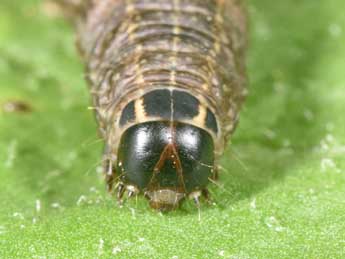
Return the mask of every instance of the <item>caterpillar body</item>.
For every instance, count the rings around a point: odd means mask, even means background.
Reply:
[[[217,177],[217,164],[226,144],[237,123],[239,111],[246,94],[245,58],[246,38],[246,16],[239,0],[60,0],[74,23],[77,31],[79,45],[87,70],[87,75],[100,132],[105,142],[104,158],[105,164],[104,168],[108,189],[112,190],[116,185],[117,196],[120,201],[126,191],[131,196],[143,193],[149,199],[151,207],[161,210],[176,209],[185,197],[192,198],[199,207],[199,196],[207,196],[207,185],[210,179]]]

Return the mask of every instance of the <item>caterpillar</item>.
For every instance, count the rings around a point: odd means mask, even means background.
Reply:
[[[190,198],[200,207],[200,197],[208,197],[207,185],[211,179],[216,179],[219,160],[230,137],[236,128],[240,109],[246,95],[245,51],[246,47],[246,15],[240,0],[83,0],[55,0],[63,6],[76,28],[79,49],[86,67],[86,76],[90,86],[90,90],[100,133],[104,141],[104,172],[108,191],[116,191],[117,199],[121,202],[126,192],[128,198],[142,193],[148,199],[151,207],[160,210],[172,210],[178,208],[184,199]]]

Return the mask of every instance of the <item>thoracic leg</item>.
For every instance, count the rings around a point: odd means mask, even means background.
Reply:
[[[111,193],[113,189],[113,186],[116,180],[116,174],[111,160],[107,159],[105,162],[104,166],[104,170],[105,178],[107,189],[108,192]]]
[[[195,191],[189,194],[189,198],[194,202],[197,208],[200,208],[200,197],[202,196],[202,192],[200,191]]]
[[[125,185],[121,182],[119,183],[118,183],[116,195],[116,197],[119,203],[122,203],[122,199],[125,191],[126,190]]]

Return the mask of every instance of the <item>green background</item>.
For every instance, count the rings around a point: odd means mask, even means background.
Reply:
[[[33,113],[10,113],[0,110],[0,258],[152,258],[175,259],[208,258],[344,258],[345,254],[345,49],[345,2],[341,0],[248,0],[251,28],[248,62],[250,85],[250,94],[242,113],[240,125],[223,159],[220,185],[210,186],[216,205],[202,207],[200,222],[197,211],[189,201],[178,211],[163,215],[150,210],[144,198],[128,202],[121,208],[105,193],[100,168],[102,145],[96,134],[96,126],[92,111],[88,110],[89,98],[81,64],[74,45],[74,34],[67,24],[39,1],[0,0],[0,106],[11,100],[25,101],[32,106]]]

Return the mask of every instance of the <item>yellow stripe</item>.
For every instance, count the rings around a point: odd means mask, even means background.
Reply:
[[[135,10],[135,6],[133,5],[132,0],[126,0],[125,4],[126,2],[126,12],[129,13],[133,12]]]
[[[179,35],[181,30],[179,24],[178,15],[179,17],[179,12],[180,0],[174,0],[173,4],[175,13],[173,17],[174,21],[174,23],[173,32],[174,36],[172,44],[172,49],[173,53],[171,57],[170,58],[171,66],[172,66],[174,70],[170,72],[170,81],[174,86],[176,83],[176,72],[175,70],[177,66],[177,61],[176,56],[178,49],[179,38],[178,35]]]
[[[141,65],[140,64],[140,60],[142,56],[143,48],[141,44],[137,44],[135,48],[135,53],[133,54],[137,56],[133,62],[134,64],[134,73],[136,77],[135,80],[135,84],[141,84],[145,83],[145,79],[142,73]],[[139,26],[139,24],[141,20],[141,18],[139,14],[137,14],[136,19],[136,23],[129,24],[127,30],[127,31],[129,42],[128,44],[133,44],[135,39],[135,32]],[[126,6],[127,4],[126,10],[129,15],[135,11],[135,6],[132,1],[133,0],[126,0]]]
[[[207,114],[207,110],[205,106],[201,105],[199,105],[199,114],[193,118],[193,122],[194,124],[199,126],[201,128],[205,128],[205,123]]]
[[[135,108],[136,122],[139,123],[144,122],[147,117],[145,110],[144,103],[144,99],[142,98],[140,98],[135,101]]]
[[[212,65],[213,61],[212,59],[216,59],[216,57],[220,54],[221,50],[221,43],[220,39],[221,35],[217,35],[222,32],[217,31],[217,28],[221,28],[222,24],[223,24],[224,20],[222,16],[222,10],[224,7],[224,0],[217,0],[216,3],[216,10],[213,19],[213,34],[217,36],[213,45],[209,52],[209,54],[206,59],[211,73],[212,74],[214,75],[214,69]],[[210,87],[212,87],[212,83],[210,79],[212,78],[212,75],[209,75],[209,79],[208,84],[206,89],[204,84],[203,86],[202,86],[204,90],[210,90]]]

